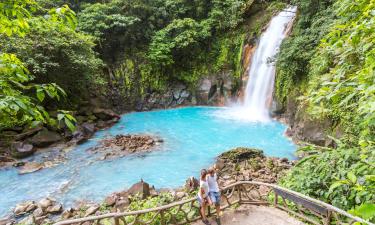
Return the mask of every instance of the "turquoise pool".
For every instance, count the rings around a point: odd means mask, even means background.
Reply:
[[[217,155],[229,149],[240,146],[262,148],[266,155],[293,158],[296,146],[282,134],[287,127],[278,122],[274,121],[266,123],[259,123],[243,120],[237,120],[230,117],[224,117],[227,108],[207,107],[187,107],[183,108],[145,112],[139,112],[124,114],[119,123],[109,129],[97,132],[93,138],[84,144],[78,146],[67,154],[68,159],[66,163],[53,168],[43,170],[32,174],[18,175],[16,169],[6,169],[0,170],[0,216],[6,215],[10,208],[18,203],[27,200],[37,200],[43,197],[50,195],[63,202],[67,205],[73,204],[77,201],[83,199],[95,201],[101,201],[107,194],[125,189],[142,178],[157,188],[174,187],[181,186],[189,176],[197,176],[201,168],[207,167],[213,163]],[[95,155],[90,155],[85,151],[90,147],[95,146],[100,139],[109,135],[123,134],[125,133],[144,133],[160,136],[164,141],[159,150],[151,153],[126,157],[110,161],[95,161]],[[35,158],[40,157],[48,153],[42,153]]]

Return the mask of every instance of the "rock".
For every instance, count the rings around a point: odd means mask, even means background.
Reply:
[[[31,214],[30,216],[26,217],[20,221],[19,220],[18,224],[27,225],[32,225],[36,222],[34,222],[34,218]]]
[[[154,187],[153,186],[150,190],[150,195],[151,197],[155,197],[159,195],[157,191],[156,191]]]
[[[43,216],[45,214],[42,208],[38,207],[33,213],[33,214],[35,218]]]
[[[175,197],[178,201],[179,200],[186,196],[186,193],[184,192],[177,192],[175,193]]]
[[[142,198],[143,199],[148,198],[146,197],[150,196],[150,185],[142,180],[141,181],[131,186],[129,190],[128,191],[129,194],[134,196],[138,194],[140,194]]]
[[[111,206],[115,205],[116,201],[118,200],[118,196],[116,195],[111,195],[107,197],[106,197],[104,201],[105,205],[107,206]]]
[[[42,216],[38,217],[35,217],[34,219],[34,223],[38,225],[43,224],[47,224],[49,223],[45,223],[45,221],[47,218],[47,216]]]
[[[187,179],[185,183],[185,189],[189,192],[196,190],[199,186],[199,182],[195,177],[191,177]]]
[[[21,175],[24,174],[35,172],[41,170],[43,168],[43,164],[36,162],[29,162],[25,163],[25,165],[21,167],[18,173]]]
[[[0,218],[0,225],[11,225],[15,224],[15,221],[9,217],[5,217],[7,218]]]
[[[86,211],[85,216],[86,217],[93,214],[98,210],[99,210],[100,206],[98,205],[94,205],[90,206]]]
[[[222,159],[219,158],[217,159],[215,164],[217,169],[220,170],[224,168],[225,166],[225,161]]]
[[[249,148],[245,148],[239,147],[223,153],[219,156],[219,159],[228,160],[232,161],[233,162],[239,162],[250,159],[251,158],[260,157],[264,157],[263,153],[264,152],[258,149]]]
[[[31,212],[37,208],[36,204],[32,201],[29,201],[16,205],[15,210],[14,208],[13,213],[17,216],[23,215],[27,213]]]
[[[130,201],[128,197],[124,197],[126,198],[122,198],[116,202],[115,206],[116,208],[121,210],[122,212],[128,205],[129,207]]]
[[[114,118],[118,118],[119,120],[120,116],[119,115],[115,113],[112,110],[108,109],[96,108],[93,110],[93,113],[96,117],[101,119],[104,120],[110,120]]]
[[[62,204],[59,203],[48,207],[46,210],[47,213],[53,214],[57,214],[61,213],[63,209]]]
[[[61,218],[61,219],[65,220],[70,218],[73,217],[74,213],[74,209],[72,208],[70,208],[66,210],[62,213]]]
[[[24,158],[29,156],[33,154],[34,153],[36,149],[34,149],[33,145],[24,143],[25,142],[13,142],[10,147],[12,156],[16,158]]]
[[[59,134],[53,131],[50,131],[45,128],[44,128],[40,131],[30,139],[30,142],[36,146],[39,147],[46,147],[61,140],[62,138]]]
[[[92,123],[85,122],[87,123],[83,123],[81,126],[83,131],[86,136],[90,136],[94,134],[95,132],[95,125]]]
[[[53,199],[46,197],[48,198],[45,198],[41,200],[38,202],[38,206],[44,210],[53,205],[55,201]]]

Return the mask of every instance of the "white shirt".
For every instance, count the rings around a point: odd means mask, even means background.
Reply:
[[[220,190],[219,191],[219,186],[217,182],[217,176],[215,172],[213,177],[209,174],[208,173],[206,180],[207,178],[207,181],[210,193],[211,192],[219,192]]]
[[[198,192],[198,196],[202,199],[206,198],[208,196],[209,188],[207,181],[206,179],[206,181],[200,180],[200,190]],[[202,188],[204,191],[204,193],[202,197],[201,190]]]

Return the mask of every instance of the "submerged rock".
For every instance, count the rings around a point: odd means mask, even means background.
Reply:
[[[23,174],[32,173],[37,171],[43,169],[43,165],[42,163],[34,162],[28,162],[26,163],[25,164],[25,165],[21,167],[18,173],[21,175]]]

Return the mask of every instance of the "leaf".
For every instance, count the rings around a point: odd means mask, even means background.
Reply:
[[[45,98],[45,94],[43,90],[41,89],[37,89],[37,94],[36,92],[37,97],[40,102],[44,102],[43,101]]]
[[[58,113],[57,118],[59,121],[63,119],[65,116],[64,114],[59,114]]]
[[[338,187],[343,185],[344,183],[340,181],[336,181],[338,182],[335,182],[331,185],[329,189],[329,193],[332,193],[334,189],[336,189]]]
[[[348,172],[347,176],[349,180],[353,183],[356,183],[357,182],[357,178],[354,173],[350,172]]]
[[[68,128],[72,131],[73,131],[77,128],[75,126],[69,119],[65,118],[64,121]]]
[[[365,203],[357,207],[353,210],[351,210],[351,214],[352,213],[367,220],[375,217],[375,204],[371,203]]]

